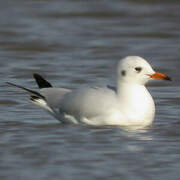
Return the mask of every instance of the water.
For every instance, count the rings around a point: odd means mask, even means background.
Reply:
[[[0,74],[1,78],[0,87],[0,180],[19,180],[24,179],[28,180],[85,179],[114,179],[134,180],[145,179],[179,179],[180,157],[180,81],[180,47],[180,25],[179,21],[180,13],[180,2],[175,0],[169,1],[155,1],[151,0],[125,1],[84,1],[32,0],[26,1],[15,0],[11,1],[0,2]],[[97,127],[69,125],[63,125],[43,111],[29,103],[27,95],[18,89],[7,86],[4,82],[9,81],[33,88],[37,87],[32,77],[33,72],[40,73],[56,86],[72,88],[109,83],[114,84],[114,74],[117,61],[127,55],[137,55],[145,57],[155,69],[172,77],[173,81],[169,82],[156,81],[149,84],[149,89],[155,100],[157,109],[155,121],[151,128],[137,131],[129,131],[115,127]]]

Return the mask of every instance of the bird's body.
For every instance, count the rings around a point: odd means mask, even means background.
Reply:
[[[53,88],[50,83],[45,80],[40,76],[36,74],[35,78],[37,82],[41,88],[39,94],[43,97],[39,97],[36,93],[35,96],[31,96],[31,101],[37,105],[41,107],[47,111],[52,115],[61,121],[64,122],[83,123],[93,125],[109,125],[132,126],[147,126],[151,124],[154,118],[155,111],[155,107],[154,102],[150,94],[144,85],[152,78],[169,80],[171,79],[163,74],[157,73],[156,74],[148,63],[143,59],[139,57],[135,56],[129,56],[120,61],[118,68],[117,77],[117,87],[96,87],[84,88],[73,90],[61,88]],[[43,88],[43,82],[45,85]]]
[[[125,126],[130,125],[134,125],[136,126],[141,125],[145,126],[151,124],[154,118],[155,108],[153,100],[151,96],[145,87],[140,85],[141,86],[128,86],[128,97],[123,95],[127,93],[127,89],[122,90],[121,96],[118,96],[117,92],[107,87],[103,87],[87,88],[77,89],[72,91],[68,89],[54,88],[49,88],[41,89],[40,92],[46,99],[46,103],[53,109],[56,114],[56,116],[59,120],[66,119],[70,122],[78,123],[80,122],[92,125],[120,125]],[[136,96],[133,96],[134,92],[136,92]]]

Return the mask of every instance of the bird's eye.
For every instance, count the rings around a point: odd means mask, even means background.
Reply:
[[[142,70],[142,68],[140,67],[135,67],[135,69],[139,74]]]

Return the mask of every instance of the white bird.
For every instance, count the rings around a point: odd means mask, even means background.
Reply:
[[[137,126],[142,127],[150,125],[153,121],[155,112],[155,107],[154,102],[152,97],[146,88],[145,85],[148,81],[152,79],[171,80],[169,77],[161,73],[155,72],[145,59],[137,56],[129,56],[124,58],[119,62],[117,70],[117,82],[116,87],[106,86],[108,87],[94,87],[84,88],[73,90],[61,88],[55,88],[47,81],[37,74],[33,74],[36,81],[40,88],[40,91],[34,91],[12,83],[7,83],[9,84],[18,87],[27,91],[34,95],[30,97],[31,102],[39,106],[48,112],[56,118],[62,122],[84,123],[91,125],[107,125],[130,126]]]

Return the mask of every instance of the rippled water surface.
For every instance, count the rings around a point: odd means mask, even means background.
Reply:
[[[130,1],[84,0],[70,1],[30,0],[26,1],[18,0],[0,2],[0,81],[0,165],[0,180],[37,180],[76,179],[80,180],[105,179],[112,180],[121,179],[125,180],[154,179],[179,179],[180,159],[180,41],[180,1],[162,1],[144,0]],[[40,73],[51,82],[58,87],[74,88],[108,83],[115,84],[114,76],[117,61],[127,55],[137,55],[142,56],[148,60],[156,70],[167,74],[172,77],[173,82],[163,82],[157,81],[149,84],[149,89],[156,102],[156,118],[151,128],[132,132],[116,127],[92,127],[80,125],[63,125],[43,111],[28,102],[28,96],[18,89],[7,86],[6,81],[15,82],[24,86],[33,88],[37,87],[32,77],[33,72]]]

